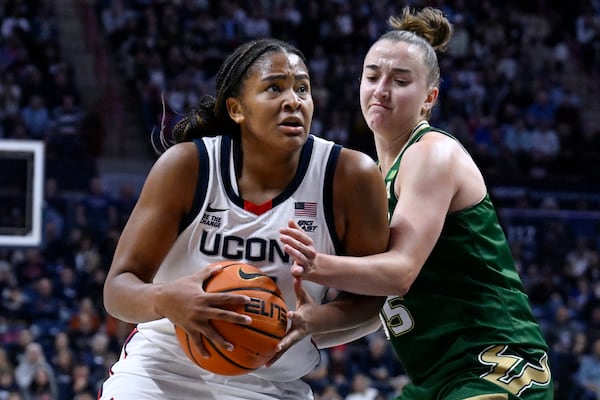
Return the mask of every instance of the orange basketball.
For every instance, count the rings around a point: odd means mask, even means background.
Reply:
[[[264,365],[275,353],[275,347],[285,334],[287,329],[287,308],[281,292],[275,281],[259,269],[251,265],[240,262],[230,261],[222,261],[211,265],[219,264],[225,266],[222,270],[205,281],[204,287],[207,292],[227,292],[247,295],[252,299],[251,303],[243,305],[233,305],[226,308],[237,312],[249,315],[253,322],[249,325],[236,324],[220,320],[211,320],[211,324],[226,340],[234,345],[234,351],[228,351],[202,336],[203,344],[210,354],[209,358],[202,357],[184,330],[180,326],[175,326],[177,338],[183,350],[192,361],[206,370],[223,375],[241,375],[252,371]]]

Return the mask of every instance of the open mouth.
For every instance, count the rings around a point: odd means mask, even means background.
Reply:
[[[302,125],[300,122],[290,121],[285,121],[287,122],[283,122],[279,125],[283,126],[290,127],[302,127]]]

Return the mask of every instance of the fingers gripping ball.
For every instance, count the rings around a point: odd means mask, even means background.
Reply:
[[[210,320],[211,324],[226,340],[234,345],[234,351],[229,351],[219,346],[206,338],[202,337],[203,344],[210,354],[210,358],[204,358],[197,350],[185,331],[179,326],[175,326],[177,338],[184,351],[191,360],[201,367],[211,372],[223,375],[241,375],[252,371],[262,366],[274,356],[277,343],[282,339],[286,332],[287,326],[287,308],[281,292],[274,280],[259,269],[251,265],[239,262],[218,262],[225,267],[205,282],[204,290],[208,292],[226,292],[247,295],[252,299],[250,304],[226,306],[230,310],[249,315],[253,322],[249,325],[236,324],[220,320]]]

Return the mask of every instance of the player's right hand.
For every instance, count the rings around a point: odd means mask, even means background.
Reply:
[[[191,275],[166,283],[161,283],[158,296],[160,300],[157,307],[158,312],[185,330],[202,355],[207,358],[209,354],[202,344],[201,335],[205,336],[214,343],[227,349],[233,349],[233,345],[225,340],[211,325],[210,320],[222,320],[237,324],[249,325],[252,321],[250,317],[227,309],[227,306],[251,303],[250,296],[228,293],[209,293],[203,290],[203,282],[216,273],[220,271],[221,267],[212,267]]]

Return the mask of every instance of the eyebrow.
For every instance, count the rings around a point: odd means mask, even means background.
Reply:
[[[393,68],[392,67],[392,71],[396,73],[402,73],[409,74],[413,72],[409,69],[397,67]],[[375,64],[368,64],[370,65],[365,65],[365,69],[368,69],[378,71],[382,68],[381,67]]]
[[[273,75],[267,76],[261,80],[265,81],[273,81],[286,79],[289,76],[285,74],[276,74],[278,75]],[[310,80],[309,75],[307,74],[298,74],[294,76],[294,77],[296,81],[305,80]]]

